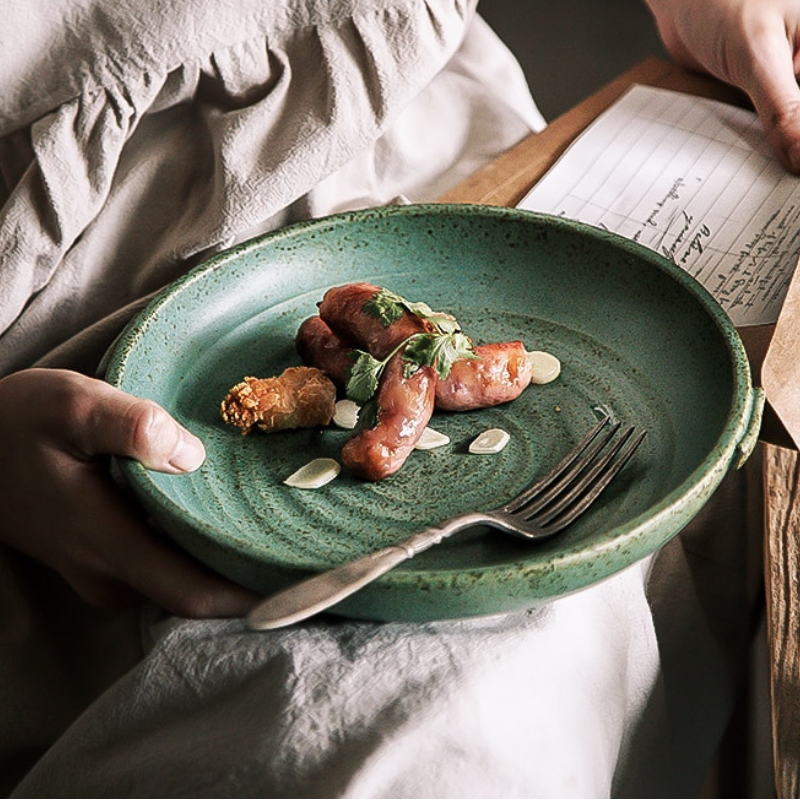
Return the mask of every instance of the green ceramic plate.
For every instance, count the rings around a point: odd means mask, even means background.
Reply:
[[[208,457],[199,472],[179,477],[152,473],[133,462],[122,463],[122,471],[157,524],[185,549],[218,571],[263,593],[404,538],[423,527],[459,512],[498,505],[555,463],[592,426],[600,406],[650,432],[644,445],[596,506],[557,539],[535,546],[485,530],[474,530],[416,557],[336,608],[335,613],[378,620],[424,620],[490,614],[525,608],[599,581],[661,547],[695,515],[748,442],[758,408],[741,342],[724,313],[694,280],[653,253],[613,235],[562,220],[510,209],[464,206],[406,206],[338,216],[291,227],[244,244],[205,263],[162,293],[127,329],[112,354],[107,379],[124,390],[159,402],[205,441]],[[376,485],[360,483],[345,474],[319,491],[289,489],[281,481],[313,456],[336,456],[348,433],[331,429],[243,437],[220,421],[217,406],[229,387],[248,375],[269,376],[298,361],[293,345],[295,331],[329,286],[365,279],[454,314],[477,341],[523,338],[529,349],[548,350],[562,359],[562,376],[547,386],[531,386],[515,403],[476,413],[435,415],[432,425],[452,438],[450,447],[413,454],[399,474]],[[499,456],[470,456],[466,444],[489,426],[506,428],[512,441]]]

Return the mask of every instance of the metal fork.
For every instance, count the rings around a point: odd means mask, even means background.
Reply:
[[[507,503],[489,512],[474,511],[456,516],[414,535],[402,543],[388,547],[306,580],[259,602],[247,616],[247,626],[254,630],[274,629],[300,621],[332,606],[399,564],[464,529],[483,525],[530,540],[540,540],[551,537],[569,525],[591,505],[632,456],[643,440],[646,431],[636,432],[632,425],[617,436],[621,424],[606,415],[550,472]]]

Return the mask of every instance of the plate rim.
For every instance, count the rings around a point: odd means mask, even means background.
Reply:
[[[354,221],[413,215],[476,216],[527,221],[578,231],[584,236],[603,241],[651,263],[678,283],[698,300],[722,336],[731,365],[734,389],[717,441],[693,471],[665,497],[628,521],[613,540],[594,542],[592,546],[598,556],[612,549],[618,549],[638,540],[645,528],[650,526],[654,517],[667,517],[688,498],[699,497],[719,482],[736,458],[736,452],[750,427],[756,404],[749,361],[740,335],[725,311],[704,286],[691,275],[655,251],[617,234],[582,223],[534,211],[479,204],[419,203],[357,210],[301,221],[252,238],[210,256],[158,292],[126,325],[107,353],[105,378],[111,385],[124,389],[128,356],[163,309],[190,286],[245,254],[293,238],[306,232],[340,227]],[[117,462],[124,478],[154,502],[158,502],[175,524],[191,528],[208,543],[223,549],[213,534],[218,529],[195,516],[158,489],[149,478],[149,471],[134,459],[118,458]],[[401,586],[424,580],[431,583],[441,582],[451,570],[418,568],[414,570],[395,570],[382,577],[379,582]],[[513,567],[533,576],[542,572],[541,565],[510,562],[498,567],[465,567],[459,572],[480,574],[506,572]],[[584,540],[558,554],[558,560],[579,562],[590,549]],[[251,557],[259,554],[245,541],[247,553]]]

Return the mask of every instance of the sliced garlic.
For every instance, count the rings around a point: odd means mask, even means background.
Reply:
[[[341,470],[341,466],[336,460],[329,458],[317,458],[306,464],[283,481],[288,486],[304,489],[316,489],[325,485],[337,477]]]
[[[493,428],[485,431],[478,435],[469,446],[469,452],[475,454],[488,454],[499,453],[506,446],[510,439],[510,435],[505,431],[499,428]]]
[[[339,427],[346,429],[354,429],[357,423],[360,408],[354,401],[347,399],[342,399],[337,402],[335,406],[335,412],[333,418],[333,422]]]
[[[550,353],[543,351],[532,351],[528,353],[528,360],[532,367],[532,372],[531,383],[538,384],[546,384],[556,379],[559,375],[561,371],[561,363],[559,359]]]
[[[450,443],[450,437],[426,426],[420,438],[416,443],[415,448],[421,450],[429,450],[444,446]]]

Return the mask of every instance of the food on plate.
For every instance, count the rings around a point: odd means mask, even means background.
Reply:
[[[341,471],[341,466],[336,460],[325,457],[314,459],[301,467],[284,480],[285,484],[295,488],[308,489],[318,489],[335,479]]]
[[[434,321],[414,312],[411,307],[422,308],[422,304],[410,304],[396,294],[376,285],[361,282],[327,289],[319,306],[319,316],[341,340],[369,353],[377,359],[384,359],[405,340],[416,334],[435,332]],[[429,315],[434,313],[424,306]]]
[[[451,315],[434,312],[426,304],[412,303],[383,288],[361,283],[328,290],[320,304],[320,316],[342,340],[356,342],[345,377],[347,397],[362,406],[360,430],[342,449],[342,460],[354,475],[365,480],[377,481],[396,473],[413,450],[433,413],[436,380],[446,378],[456,360],[472,357],[472,342],[461,331],[456,321]],[[349,314],[355,319],[349,331],[344,326]]]
[[[450,443],[450,437],[430,427],[426,427],[423,431],[415,446],[415,449],[424,450],[430,450],[445,446]]]
[[[478,435],[470,444],[468,449],[470,453],[477,454],[495,454],[503,450],[510,440],[510,435],[505,430],[498,428],[491,428]]]
[[[474,352],[475,358],[461,359],[454,363],[447,378],[436,382],[436,406],[438,410],[455,411],[474,410],[493,406],[516,399],[531,382],[533,367],[523,342],[519,341],[475,345]]]
[[[542,385],[551,382],[557,378],[561,371],[561,364],[560,360],[549,352],[541,351],[533,351],[528,353],[528,357],[532,367],[531,383]]]
[[[337,336],[320,316],[312,316],[301,323],[295,337],[295,344],[297,351],[304,363],[322,370],[339,388],[345,389],[347,369],[352,365],[353,346]]]
[[[366,480],[375,481],[381,480],[398,471],[415,447],[433,413],[434,401],[435,374],[431,367],[421,367],[406,377],[402,351],[391,357],[382,375],[375,400],[377,408],[374,422],[368,422],[343,446],[341,454],[342,461],[355,476]]]
[[[360,406],[353,401],[346,398],[344,398],[336,402],[336,407],[333,419],[334,424],[341,428],[353,430],[356,427],[360,411]]]
[[[543,384],[555,379],[560,371],[560,362],[554,355],[541,351],[527,352],[521,340],[477,345],[473,350],[474,357],[460,358],[452,366],[447,378],[437,378],[435,409],[446,411],[463,411],[484,408],[514,400],[532,382]],[[348,371],[357,357],[355,347],[332,331],[322,317],[316,316],[303,321],[295,338],[298,352],[305,363],[320,368],[340,387],[346,387]]]
[[[553,379],[561,372],[559,359],[543,351],[528,352],[521,340],[475,345],[451,314],[434,311],[425,303],[411,302],[389,290],[370,283],[361,282],[328,288],[318,305],[319,314],[302,322],[295,337],[296,349],[306,366],[289,368],[279,378],[247,378],[231,390],[221,405],[224,420],[249,432],[253,427],[268,430],[326,425],[333,421],[340,427],[354,430],[354,436],[342,447],[341,460],[355,477],[377,482],[397,472],[413,450],[438,448],[450,440],[426,427],[435,409],[452,412],[481,409],[515,400],[531,382],[544,383]],[[472,443],[470,452],[499,452],[509,440],[507,432],[492,428]],[[346,396],[337,402],[337,389]]]
[[[266,432],[298,428],[314,427],[329,424],[335,412],[336,388],[330,379],[315,367],[301,366],[287,368],[280,376],[264,378],[247,377],[228,391],[220,406],[221,416],[226,423],[241,428],[243,434],[249,433],[254,427]]]

